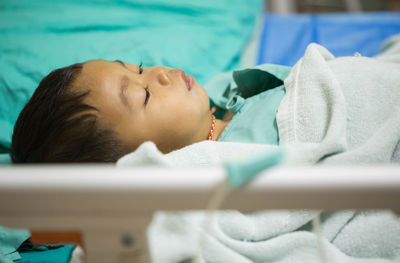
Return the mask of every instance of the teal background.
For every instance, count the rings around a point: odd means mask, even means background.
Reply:
[[[212,76],[224,71],[231,70],[237,67],[242,52],[252,33],[257,16],[262,12],[263,0],[210,0],[192,1],[176,0],[172,1],[158,0],[126,0],[122,1],[100,0],[79,1],[75,0],[24,0],[16,1],[0,0],[0,153],[7,153],[10,146],[13,126],[19,113],[42,78],[54,69],[75,63],[96,59],[113,60],[117,59],[136,64],[142,61],[144,66],[162,65],[179,68],[191,75],[202,85]],[[3,154],[1,160],[7,160],[7,156]]]

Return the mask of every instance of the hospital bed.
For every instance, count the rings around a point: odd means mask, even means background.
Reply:
[[[1,76],[1,151],[6,153],[14,120],[42,76],[53,68],[92,58],[116,59],[124,56],[133,63],[139,56],[146,65],[161,64],[185,68],[202,84],[212,76],[220,72],[265,63],[274,63],[292,66],[302,55],[308,42],[317,42],[327,47],[335,56],[352,55],[357,51],[365,56],[376,56],[383,39],[400,32],[400,13],[386,13],[318,15],[287,15],[261,14],[263,2],[255,0],[246,4],[234,2],[226,9],[227,1],[218,4],[208,1],[188,7],[178,1],[176,5],[167,5],[153,0],[148,6],[129,1],[113,4],[101,0],[97,6],[83,5],[78,1],[58,2],[53,14],[46,13],[50,8],[48,1],[23,1],[2,6],[0,20],[2,28],[1,65],[3,72]],[[146,228],[154,211],[204,209],[214,188],[227,175],[221,166],[198,169],[170,169],[151,167],[120,169],[110,166],[18,166],[6,165],[0,169],[0,224],[10,227],[20,227],[43,231],[58,230],[79,231],[82,235],[88,262],[145,262],[149,260],[146,245]],[[230,195],[223,204],[223,209],[237,209],[245,212],[266,209],[383,209],[400,210],[400,167],[391,165],[336,167],[280,167],[264,172],[246,187]],[[182,38],[172,33],[171,39],[165,37],[161,49],[150,43],[160,43],[161,27],[162,23],[170,23],[169,30],[173,32],[190,28],[194,34]],[[137,8],[144,13],[140,20],[155,11],[161,17],[159,21],[135,21],[134,25],[127,23]],[[181,43],[180,58],[168,49],[176,43]],[[71,15],[76,9],[87,17],[82,21]],[[142,31],[142,27],[152,28],[153,35]],[[140,36],[141,40],[126,38],[127,34]],[[100,39],[105,41],[97,47],[91,42]],[[62,13],[67,18],[75,18],[74,23],[62,18]],[[99,22],[96,12],[105,20]],[[184,13],[177,19],[170,19],[180,13]],[[190,20],[195,20],[192,25],[184,25]],[[206,39],[202,41],[194,33],[202,36]],[[193,66],[192,59],[200,62]],[[7,160],[7,155],[3,154],[2,160]],[[133,44],[138,50],[131,50]]]
[[[46,166],[6,167],[1,170],[0,183],[0,223],[10,227],[24,227],[37,230],[58,230],[81,231],[83,238],[88,262],[148,262],[146,242],[146,229],[155,210],[183,210],[204,209],[217,185],[224,180],[226,173],[222,167],[187,169],[179,169],[148,167],[125,169],[108,166],[95,166]],[[223,203],[221,209],[235,209],[245,212],[269,209],[321,209],[328,210],[351,209],[389,209],[400,212],[400,179],[398,166],[384,165],[385,166],[317,167],[280,167],[265,171],[247,186],[231,194]]]

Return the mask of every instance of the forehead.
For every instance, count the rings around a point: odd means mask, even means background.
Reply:
[[[116,92],[119,84],[119,74],[120,69],[117,67],[116,63],[100,60],[95,60],[84,63],[82,70],[75,81],[74,86],[82,91],[83,90],[90,90],[89,97],[97,96],[101,96]]]
[[[92,83],[97,85],[96,86],[105,82],[109,82],[113,80],[113,77],[118,70],[117,63],[107,61],[99,60],[95,60],[84,63],[81,73],[77,79],[80,83],[90,87]]]
[[[109,118],[115,118],[122,112],[119,104],[120,85],[121,69],[118,63],[99,60],[86,62],[84,65],[81,72],[75,81],[74,86],[79,91],[90,91],[88,95],[84,98],[84,102],[98,109],[99,117]]]

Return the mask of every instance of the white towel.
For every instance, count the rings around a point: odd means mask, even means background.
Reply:
[[[281,145],[286,145],[297,149],[306,162],[313,163],[319,162],[348,164],[357,163],[400,162],[400,105],[400,61],[391,60],[387,58],[395,56],[388,49],[384,57],[372,58],[357,56],[336,58],[323,47],[316,44],[309,44],[303,58],[298,61],[285,81],[286,94],[279,107],[277,115],[277,121]],[[398,47],[393,43],[391,47]]]
[[[287,93],[280,106],[277,118],[281,143],[286,145],[291,160],[302,161],[309,163],[324,162],[338,163],[357,162],[384,162],[399,161],[400,115],[397,105],[400,100],[400,66],[387,57],[378,60],[361,57],[334,58],[325,48],[317,45],[310,45],[302,59],[298,62],[285,82]],[[218,213],[212,223],[211,231],[206,234],[206,243],[201,258],[202,262],[265,262],[284,263],[299,262],[316,263],[321,262],[317,250],[317,236],[311,231],[311,220],[316,212],[310,211],[264,211],[248,214],[232,211]],[[371,211],[359,213],[352,211],[342,211],[334,213],[322,213],[321,222],[324,248],[327,262],[353,263],[370,262],[400,262],[400,219],[392,213]],[[178,262],[195,256],[200,233],[204,232],[202,221],[205,214],[201,212],[185,213],[158,212],[155,216],[148,231],[149,243],[153,262]],[[117,165],[121,166],[145,164],[157,164],[173,166],[220,164],[227,160],[246,158],[260,151],[266,151],[269,146],[229,143],[201,142],[165,155],[159,152],[153,143],[145,143],[135,152],[124,157],[118,161]]]
[[[148,230],[149,246],[153,262],[174,263],[196,256],[200,234],[206,234],[206,244],[201,255],[201,262],[271,262],[282,263],[299,262],[316,263],[320,262],[317,249],[317,236],[311,231],[311,221],[317,212],[311,211],[263,211],[247,214],[243,214],[237,211],[230,211],[218,212],[213,220],[210,232],[204,233],[203,224],[205,212],[157,212]],[[400,262],[400,220],[390,212],[369,212],[357,213],[353,211],[342,211],[333,213],[322,213],[321,222],[324,250],[327,257],[327,263],[359,263],[364,262],[379,263]],[[143,144],[133,153],[126,155],[118,161],[118,166],[158,165],[169,166],[216,165],[235,159],[247,158],[254,154],[278,147],[276,146],[240,143],[214,142],[204,141],[167,154],[162,154],[152,142],[147,142]]]
[[[149,165],[156,165],[176,167],[195,166],[220,165],[230,161],[236,161],[243,160],[259,153],[279,147],[274,145],[228,142],[203,141],[185,147],[181,149],[165,154],[159,151],[154,143],[149,141],[142,144],[136,151],[126,155],[117,161],[117,166],[122,167]],[[295,162],[294,156],[290,158],[289,162]]]
[[[204,213],[200,212],[187,212],[183,213],[171,212],[160,212],[156,213],[148,231],[149,244],[153,262],[174,263],[186,260],[196,255],[200,234],[206,234],[206,244],[201,255],[201,262],[230,262],[241,263],[260,262],[283,263],[321,263],[317,248],[317,236],[311,230],[310,221],[315,213],[308,211],[262,211],[249,214],[244,214],[234,211],[216,213],[210,232],[204,233],[203,225]],[[326,263],[393,263],[400,262],[400,221],[395,215],[389,212],[368,212],[358,214],[352,211],[344,211],[333,213],[322,213],[322,240],[326,257]]]

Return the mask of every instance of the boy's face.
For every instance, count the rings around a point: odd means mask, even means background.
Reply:
[[[85,103],[97,108],[100,125],[105,128],[110,128],[118,134],[119,139],[133,151],[144,141],[153,141],[162,152],[168,152],[202,140],[206,140],[211,124],[211,114],[209,110],[209,99],[204,89],[181,70],[159,66],[140,69],[137,65],[125,63],[118,61],[112,62],[100,60],[96,60],[85,63],[81,72],[74,83],[75,88],[85,90],[90,89],[90,93],[85,98]]]

